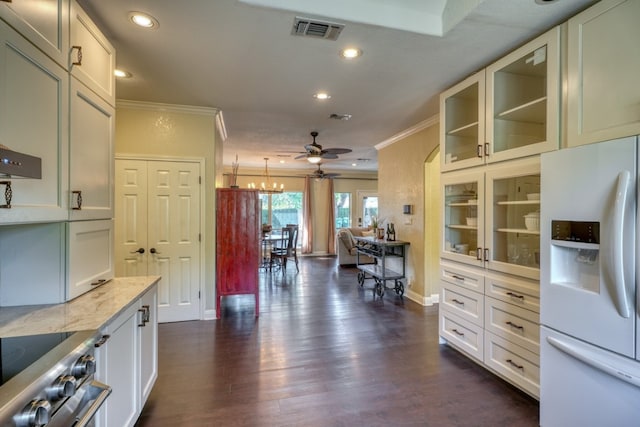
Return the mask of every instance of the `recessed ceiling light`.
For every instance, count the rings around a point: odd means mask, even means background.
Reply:
[[[129,12],[129,19],[135,24],[141,27],[149,29],[155,29],[159,27],[158,21],[152,16],[148,14],[141,12]]]
[[[114,70],[114,75],[118,78],[131,78],[132,76],[133,75],[129,72],[123,70],[117,69]]]
[[[535,3],[539,5],[545,5],[557,2],[559,0],[535,0]]]
[[[352,163],[351,165],[354,167],[358,166],[357,165],[357,163]]]
[[[340,54],[341,56],[346,59],[352,59],[361,56],[363,52],[359,49],[355,48],[346,48],[342,50],[341,49]]]
[[[331,97],[330,95],[324,92],[320,92],[313,95],[315,99],[323,100],[330,99]]]

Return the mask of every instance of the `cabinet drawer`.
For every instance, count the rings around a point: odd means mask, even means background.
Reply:
[[[540,341],[539,314],[487,297],[485,300],[485,328],[486,330],[511,341],[521,346],[534,353],[539,354],[540,350],[539,339]]]
[[[520,279],[503,275],[497,275],[487,274],[485,279],[486,281],[485,294],[493,298],[510,303],[516,306],[521,307],[539,313],[540,311],[540,297],[539,282]]]
[[[482,294],[484,293],[484,284],[485,282],[483,270],[466,267],[461,265],[443,261],[440,265],[440,276],[441,280],[463,287]]]
[[[466,321],[445,309],[440,310],[439,324],[440,336],[446,340],[453,346],[481,362],[483,361],[483,329],[479,326]]]
[[[485,332],[485,364],[492,369],[524,390],[539,399],[540,389],[540,369],[539,356],[531,352],[489,332]]]
[[[450,312],[457,314],[462,318],[481,327],[483,326],[484,310],[484,296],[480,294],[458,286],[443,282],[440,305]]]
[[[113,220],[100,220],[98,221],[85,221],[71,222],[67,223],[68,231],[68,255],[67,259],[68,265],[67,300],[70,300],[113,278],[114,274],[113,249]]]

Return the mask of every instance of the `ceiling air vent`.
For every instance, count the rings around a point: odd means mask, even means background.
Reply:
[[[336,23],[301,17],[295,17],[291,35],[305,36],[317,38],[323,38],[329,40],[336,40],[344,27],[344,25]]]

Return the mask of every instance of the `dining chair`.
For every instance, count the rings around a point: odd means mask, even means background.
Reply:
[[[296,271],[299,271],[296,248],[297,242],[298,229],[297,226],[288,226],[282,228],[281,235],[281,239],[275,242],[271,250],[270,257],[270,271],[273,267],[274,260],[277,260],[279,265],[282,269],[283,273],[286,272],[286,268],[288,259],[293,258],[296,265]]]

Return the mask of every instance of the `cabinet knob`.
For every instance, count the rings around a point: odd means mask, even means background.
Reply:
[[[159,254],[161,253],[154,248],[151,248],[150,251],[151,254]]]
[[[140,248],[138,249],[129,253],[133,254],[137,253],[140,254],[144,254],[145,250],[144,248]]]

